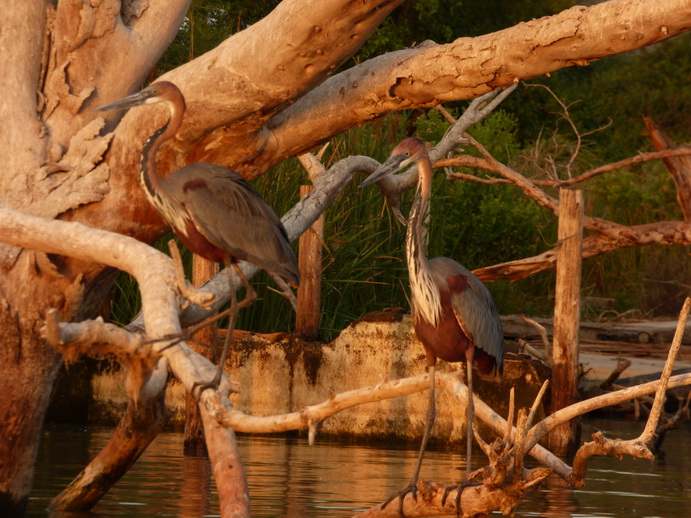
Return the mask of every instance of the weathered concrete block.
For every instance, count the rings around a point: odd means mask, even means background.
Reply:
[[[374,385],[384,380],[416,376],[425,372],[425,356],[423,347],[414,334],[410,317],[399,313],[383,312],[372,315],[349,326],[332,343],[305,342],[293,337],[277,342],[270,342],[258,336],[235,343],[226,367],[227,372],[241,385],[241,392],[230,397],[235,408],[254,415],[273,415],[296,411],[303,407],[325,401],[332,394]],[[320,431],[320,436],[340,439],[418,441],[423,432],[429,392],[424,392],[351,408],[327,419]],[[510,387],[516,387],[517,407],[529,407],[548,373],[536,361],[506,359],[504,377],[498,382],[482,380],[477,374],[474,378],[476,393],[500,414],[506,416]],[[465,408],[452,394],[437,390],[437,418],[430,442],[461,443],[465,435]],[[97,375],[92,384],[98,404],[123,406],[125,393],[117,394],[113,389],[124,384],[122,373],[109,373],[119,378],[105,380]],[[181,426],[184,418],[184,392],[180,384],[174,381],[170,385],[166,400],[173,426]],[[465,365],[440,362],[438,372],[465,370]],[[485,435],[490,441],[493,435]]]

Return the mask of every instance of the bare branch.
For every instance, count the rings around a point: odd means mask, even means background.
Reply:
[[[681,310],[676,330],[660,380],[656,393],[652,409],[644,431],[641,435],[640,440],[650,444],[657,428],[665,399],[668,383],[677,357],[681,346],[691,305],[691,298],[687,297]]]
[[[691,156],[691,147],[678,148],[661,151],[639,153],[638,155],[631,157],[609,164],[604,165],[564,181],[550,182],[544,183],[558,187],[572,186],[589,180],[601,174],[631,166],[637,164],[660,159],[675,157]]]
[[[633,400],[655,392],[660,384],[659,380],[643,384],[594,397],[580,402],[553,413],[534,426],[529,433],[526,447],[536,444],[555,427],[569,421],[574,418],[604,407],[616,405],[625,401]],[[672,388],[691,385],[691,372],[670,377],[668,388]]]

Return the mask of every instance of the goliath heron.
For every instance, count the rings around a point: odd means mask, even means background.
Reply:
[[[467,365],[468,401],[466,410],[467,430],[467,460],[466,483],[471,472],[472,430],[474,415],[472,376],[473,363],[482,374],[501,374],[503,370],[503,329],[494,301],[484,284],[468,270],[452,259],[441,257],[428,260],[425,254],[422,223],[431,190],[432,170],[431,163],[425,144],[417,138],[411,137],[403,140],[394,148],[388,160],[375,170],[360,186],[366,186],[412,163],[416,163],[418,171],[418,182],[409,217],[405,243],[411,290],[414,329],[425,349],[430,380],[430,391],[426,426],[416,468],[409,486],[395,496],[400,496],[400,512],[405,493],[415,491],[426,446],[435,418],[435,369],[437,358],[450,362],[465,361]],[[457,509],[461,491],[458,490]]]
[[[164,125],[152,133],[144,145],[141,154],[139,175],[141,185],[148,199],[187,247],[194,253],[208,260],[223,263],[227,266],[231,297],[229,328],[215,377],[201,389],[218,387],[228,353],[238,309],[253,303],[256,293],[238,266],[237,261],[247,261],[294,284],[299,284],[299,272],[296,259],[290,247],[286,231],[280,220],[240,174],[214,164],[199,162],[182,167],[166,178],[159,176],[156,166],[156,155],[161,144],[173,137],[181,126],[186,107],[184,98],[178,87],[169,82],[161,81],[153,84],[141,91],[99,108],[95,111],[123,109],[145,104],[163,103],[170,109],[170,116]],[[233,285],[230,265],[236,271],[246,290],[245,299],[238,304]]]

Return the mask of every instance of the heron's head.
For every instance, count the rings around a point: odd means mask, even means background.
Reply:
[[[184,99],[178,87],[172,83],[165,81],[161,81],[152,84],[141,91],[118,100],[96,109],[94,111],[104,111],[128,108],[145,104],[153,104],[163,102],[168,103],[171,107],[185,107]]]
[[[400,142],[393,150],[389,158],[382,164],[361,183],[360,188],[374,183],[388,175],[400,170],[420,159],[423,155],[427,153],[425,145],[422,141],[415,137],[408,137]]]

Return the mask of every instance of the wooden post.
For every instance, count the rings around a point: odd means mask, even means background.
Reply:
[[[552,363],[551,413],[576,402],[579,350],[580,305],[583,224],[584,206],[582,190],[561,188],[560,193],[556,279],[556,291]],[[577,423],[572,421],[554,429],[549,435],[548,447],[556,455],[565,456],[571,453],[576,444]]]
[[[197,453],[206,448],[202,421],[196,401],[190,394],[186,394],[185,403],[185,421],[183,447],[186,452]],[[219,272],[219,264],[194,255],[192,263],[192,281],[195,286],[200,286]],[[210,348],[205,348],[192,342],[188,345],[197,352],[207,358],[211,358],[216,337],[215,328],[215,323],[195,333],[194,338],[203,343],[209,344]]]
[[[322,249],[324,230],[324,218],[323,213],[299,239],[299,246],[298,263],[301,277],[301,281],[297,293],[297,309],[296,332],[302,335],[307,340],[319,340],[319,325],[321,308],[320,304],[321,288]],[[300,191],[301,198],[303,198],[313,190],[313,185],[302,185]]]

